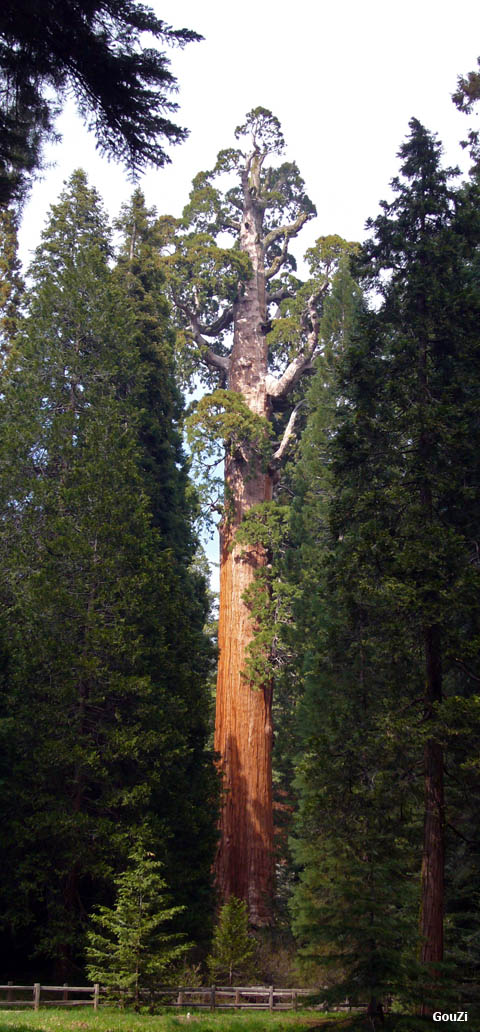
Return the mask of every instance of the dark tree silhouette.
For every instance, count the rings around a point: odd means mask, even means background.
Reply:
[[[67,91],[73,93],[84,121],[95,133],[99,149],[106,155],[125,161],[134,173],[149,164],[161,166],[170,160],[164,148],[166,143],[178,143],[185,139],[188,131],[172,123],[168,116],[179,107],[172,98],[177,82],[169,69],[169,60],[162,51],[144,45],[142,35],[148,32],[163,45],[183,45],[202,37],[188,29],[174,30],[155,15],[151,9],[133,0],[4,0],[0,9],[0,204],[19,203],[24,197],[33,174],[41,167],[43,142],[55,137],[54,122]]]

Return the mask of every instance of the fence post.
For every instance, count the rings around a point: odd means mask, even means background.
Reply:
[[[94,1011],[98,1011],[99,997],[99,992],[100,988],[99,983],[95,983],[94,986],[94,990],[93,1003]]]
[[[184,992],[180,989],[178,994],[177,1003],[179,1007],[183,1007],[185,1000],[185,996]]]
[[[34,983],[34,1010],[39,1010],[40,1006],[40,991],[41,987],[40,983]]]
[[[68,988],[68,983],[63,983],[64,988],[63,995],[63,1001],[68,1001],[68,991],[67,986]]]
[[[298,996],[296,991],[295,990],[292,994],[292,999],[293,1009],[296,1011],[298,1007]]]
[[[240,1009],[240,990],[236,987],[235,994],[235,1005],[236,1009]]]
[[[13,1000],[13,994],[11,989],[10,988],[7,992],[7,1002],[12,1002]],[[11,980],[7,982],[9,986],[13,985],[13,983]]]
[[[274,1009],[274,988],[272,984],[269,989],[269,1009],[272,1010]]]
[[[215,1010],[216,1004],[216,988],[214,984],[211,988],[210,999],[210,1006],[211,1010]]]

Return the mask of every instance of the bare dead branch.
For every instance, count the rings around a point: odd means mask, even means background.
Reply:
[[[295,406],[290,416],[281,441],[279,446],[273,455],[273,459],[277,462],[281,461],[287,449],[289,442],[293,435],[296,420],[299,409],[306,404],[305,398]]]
[[[312,360],[318,348],[319,340],[319,317],[317,311],[317,303],[328,289],[329,281],[325,280],[323,284],[309,297],[307,304],[307,310],[310,329],[307,338],[306,346],[301,353],[294,358],[280,378],[268,374],[266,378],[266,388],[269,396],[277,398],[286,396],[293,388],[300,378],[311,366]]]

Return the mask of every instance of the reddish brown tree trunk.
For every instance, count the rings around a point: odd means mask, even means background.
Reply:
[[[424,757],[425,767],[425,798],[424,839],[422,865],[422,901],[420,927],[421,943],[421,962],[432,966],[433,979],[436,980],[435,963],[443,961],[444,881],[444,808],[443,747],[433,739],[426,741]],[[425,715],[428,720],[432,717],[434,703],[441,700],[442,692],[441,645],[439,627],[427,627],[424,631],[424,639],[426,666],[426,684]],[[433,1010],[429,1004],[423,1004],[422,1013],[428,1015]],[[433,983],[431,992],[435,995],[435,988]]]
[[[432,965],[443,960],[444,867],[444,809],[443,750],[439,743],[432,739],[426,742],[424,753],[425,800],[422,869],[422,894],[420,923],[421,959],[424,964]],[[442,700],[442,646],[440,626],[427,624],[423,629],[425,661],[425,718],[429,721],[433,717],[435,703]],[[429,338],[426,332],[420,342],[418,376],[423,425],[419,439],[420,456],[424,469],[429,469],[431,463],[432,445],[427,418],[430,402],[428,383]],[[432,522],[433,516],[432,486],[426,478],[420,486],[420,498],[427,528]],[[428,315],[426,303],[423,298],[425,332],[428,325]],[[425,1002],[422,1009],[423,1014],[431,1014],[431,1009]],[[435,966],[431,969],[435,979]]]
[[[244,673],[249,647],[256,632],[249,608],[243,597],[255,576],[255,572],[265,561],[265,551],[259,546],[234,544],[236,531],[245,513],[254,505],[272,498],[271,477],[261,470],[253,452],[247,447],[226,458],[226,515],[221,531],[221,557],[218,672],[215,741],[223,776],[224,798],[221,819],[221,836],[216,865],[217,887],[223,901],[233,895],[247,902],[251,924],[259,926],[270,923],[273,885],[273,831],[271,758],[272,752],[272,692],[270,684],[252,687]],[[240,245],[251,259],[253,274],[235,308],[234,341],[231,357],[228,388],[240,393],[252,412],[268,419],[270,415],[269,399],[266,391],[267,347],[264,332],[266,318],[262,210],[255,202],[255,181],[259,173],[253,163],[244,186],[245,203],[240,234]]]
[[[443,749],[437,742],[430,740],[425,745],[425,800],[424,845],[422,868],[422,900],[421,929],[422,942],[421,957],[423,963],[434,963],[443,960],[444,833],[443,766]]]
[[[216,868],[219,893],[223,901],[233,895],[247,902],[251,924],[259,926],[268,924],[271,918],[271,900],[273,884],[273,834],[271,765],[272,743],[272,694],[270,685],[253,688],[243,673],[249,645],[255,632],[248,607],[242,598],[264,557],[260,549],[231,546],[235,530],[233,524],[223,530],[221,538],[221,560],[219,646],[220,651],[217,692],[215,747],[220,755],[225,793],[221,819],[221,836]]]

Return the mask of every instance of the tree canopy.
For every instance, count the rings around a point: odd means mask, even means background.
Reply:
[[[111,269],[112,241],[101,202],[82,172],[76,172],[53,209],[31,271],[31,286],[3,377],[0,452],[2,471],[0,549],[4,566],[2,589],[2,638],[7,652],[0,721],[7,751],[8,773],[2,790],[7,828],[3,843],[3,862],[16,877],[17,893],[3,881],[6,934],[16,927],[35,937],[40,955],[53,958],[66,974],[83,948],[87,913],[92,899],[107,903],[113,877],[123,870],[131,845],[141,843],[161,858],[173,894],[197,942],[208,930],[207,902],[211,891],[210,869],[214,845],[215,777],[207,746],[210,646],[202,631],[208,607],[203,579],[192,568],[197,544],[191,527],[195,498],[188,485],[178,429],[181,403],[173,378],[171,334],[149,243],[151,219],[138,193],[123,218],[129,231],[124,246],[131,259]]]
[[[478,392],[478,222],[476,192],[453,187],[453,170],[442,168],[439,143],[415,118],[400,152],[401,171],[393,182],[394,200],[381,203],[381,214],[368,225],[373,232],[353,264],[363,288],[376,287],[377,306],[358,299],[343,345],[336,353],[333,382],[320,362],[310,394],[311,410],[302,447],[296,521],[300,521],[301,583],[300,641],[310,643],[304,660],[305,696],[300,708],[300,730],[305,750],[297,766],[300,800],[295,851],[304,868],[294,898],[294,921],[304,956],[334,971],[334,987],[355,994],[369,985],[372,998],[394,986],[405,997],[423,993],[427,1013],[448,981],[442,962],[456,950],[446,921],[447,953],[443,947],[444,911],[454,910],[460,893],[444,860],[455,851],[447,830],[461,821],[466,799],[459,800],[459,769],[452,770],[449,750],[462,736],[457,722],[474,687],[478,669],[476,523],[478,519],[478,420],[473,398]],[[420,951],[423,971],[417,969],[414,946],[417,902],[421,904]]]

